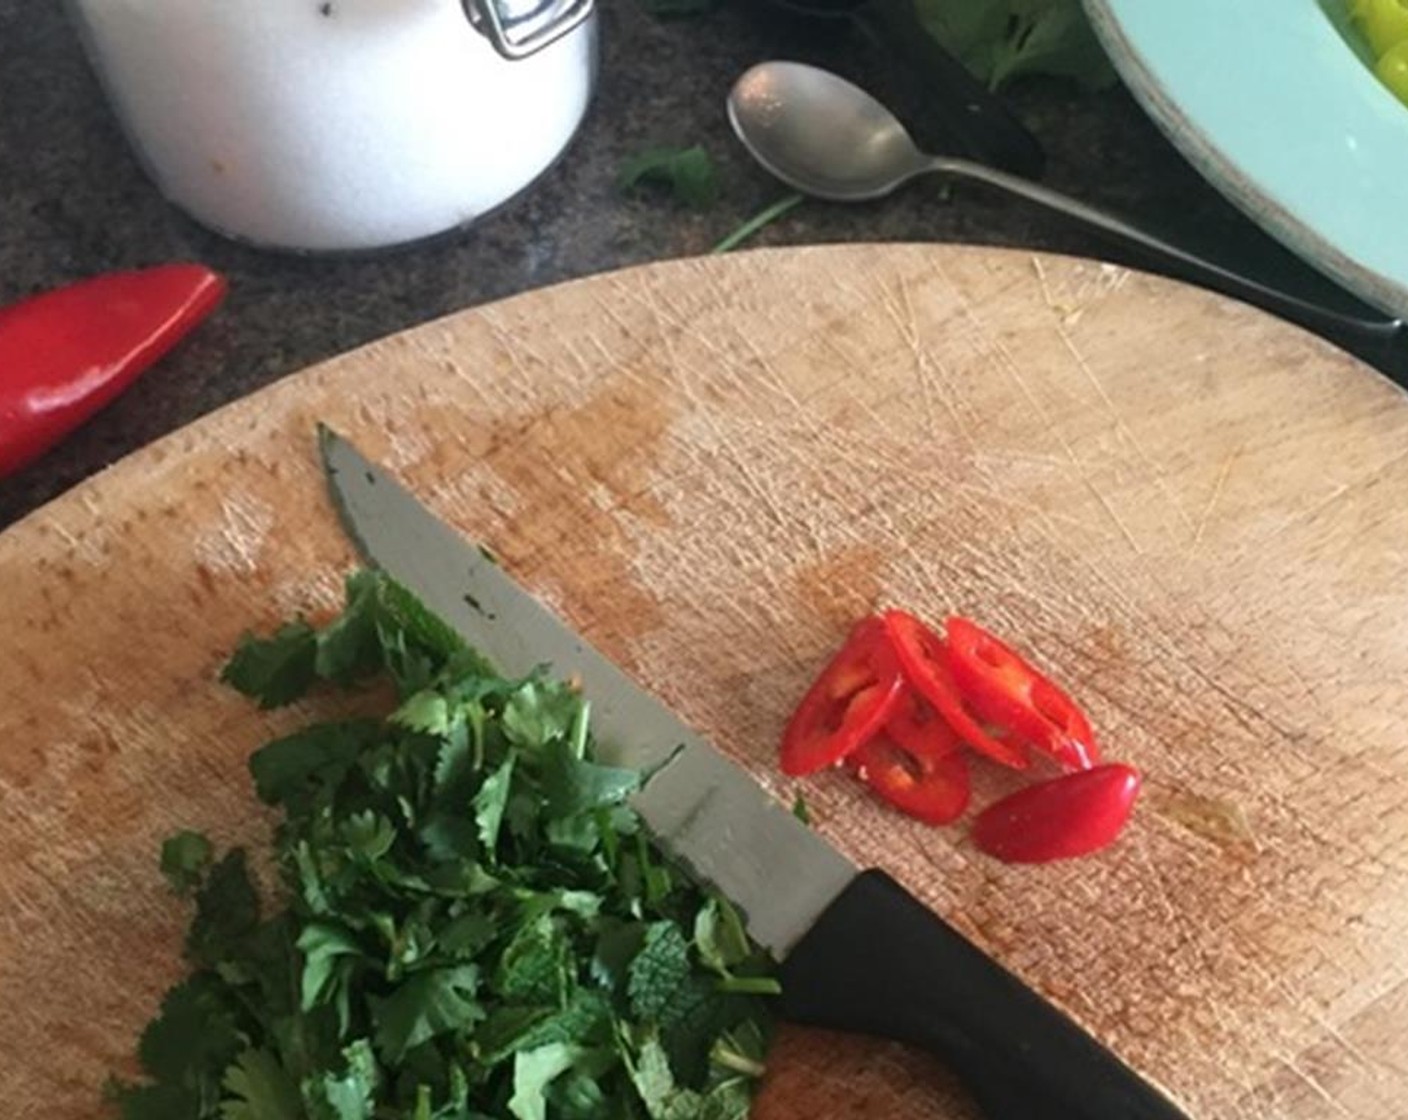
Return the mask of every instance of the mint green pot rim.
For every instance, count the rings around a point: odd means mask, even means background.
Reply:
[[[1094,28],[1128,88],[1157,125],[1205,177],[1248,216],[1315,267],[1389,315],[1408,318],[1408,108],[1383,87],[1348,40],[1334,8],[1340,0],[1295,0],[1082,0]]]

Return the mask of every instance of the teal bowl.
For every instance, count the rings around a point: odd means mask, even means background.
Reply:
[[[1378,82],[1344,20],[1345,0],[1117,0],[1083,0],[1092,23],[1129,89],[1170,139],[1212,184],[1271,234],[1342,285],[1392,315],[1408,318],[1408,108]]]

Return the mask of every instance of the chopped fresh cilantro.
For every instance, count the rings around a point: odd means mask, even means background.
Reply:
[[[400,587],[378,573],[360,572],[348,581],[346,609],[321,631],[298,622],[242,641],[223,678],[265,707],[292,702],[320,683],[343,687],[389,677],[398,696],[385,718],[322,722],[277,739],[251,755],[250,771],[258,798],[279,810],[272,861],[281,879],[279,910],[266,918],[242,849],[218,855],[203,835],[181,831],[161,848],[161,870],[194,910],[186,942],[193,973],[170,992],[137,1046],[146,1081],[111,1085],[108,1095],[122,1120],[589,1120],[608,1115],[653,1120],[744,1120],[769,1030],[766,995],[777,991],[770,960],[748,938],[736,909],[692,885],[652,848],[628,799],[642,775],[596,762],[587,703],[576,689],[538,673],[520,681],[502,678]]]

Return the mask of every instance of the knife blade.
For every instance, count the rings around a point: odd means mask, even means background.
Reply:
[[[775,802],[757,783],[513,580],[484,549],[466,541],[386,472],[329,429],[320,428],[321,453],[332,499],[343,526],[364,560],[399,581],[504,672],[523,675],[547,663],[560,676],[578,676],[592,707],[594,731],[604,762],[642,769],[649,776],[631,801],[659,846],[685,869],[729,898],[743,912],[749,933],[778,958],[782,1015],[799,1023],[881,1036],[924,1047],[950,1063],[991,1120],[1187,1120],[1178,1107],[1065,1015],[976,948],[881,870],[861,870]]]

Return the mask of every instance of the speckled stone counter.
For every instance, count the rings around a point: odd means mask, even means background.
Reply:
[[[698,254],[786,191],[750,162],[729,131],[722,102],[736,75],[766,57],[802,57],[829,64],[881,92],[889,75],[863,43],[809,44],[760,19],[753,0],[740,0],[704,17],[661,23],[633,0],[604,0],[601,81],[588,120],[568,155],[527,193],[474,227],[418,248],[363,258],[301,258],[260,253],[223,240],[184,218],[162,200],[133,159],[55,0],[0,0],[0,303],[100,271],[177,259],[201,260],[229,276],[228,303],[192,339],[68,441],[17,476],[0,482],[0,529],[134,449],[218,407],[337,352],[450,312],[558,281],[662,258]],[[1056,82],[1032,81],[1009,95],[1014,107],[1047,147],[1049,185],[1144,220],[1192,246],[1215,246],[1222,255],[1305,294],[1329,296],[1348,309],[1357,305],[1264,236],[1200,179],[1120,88],[1090,95]],[[807,203],[761,233],[753,244],[795,244],[855,240],[924,240],[1019,245],[1090,256],[1112,256],[1100,243],[1050,216],[979,190],[946,191],[924,182],[883,203],[851,207]],[[719,165],[723,197],[707,211],[687,211],[659,193],[621,194],[613,182],[621,161],[649,146],[703,143]],[[922,140],[939,143],[922,113],[909,121]]]

